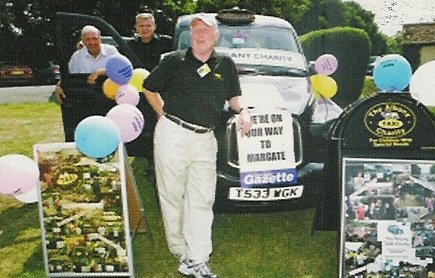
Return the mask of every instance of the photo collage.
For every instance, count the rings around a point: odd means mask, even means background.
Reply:
[[[435,185],[435,161],[422,161],[367,159],[356,159],[346,158],[343,163],[342,234],[342,247],[341,256],[343,277],[349,278],[406,277],[435,277],[433,262],[434,250],[434,213],[433,209]]]

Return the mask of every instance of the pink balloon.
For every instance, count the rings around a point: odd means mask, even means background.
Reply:
[[[331,54],[323,54],[316,59],[315,64],[315,69],[318,74],[330,75],[331,74],[335,72],[338,66],[338,62],[335,56]]]
[[[135,106],[131,104],[120,104],[110,109],[106,116],[106,117],[110,118],[117,125],[119,129],[121,134],[121,138],[124,143],[132,141],[138,137],[141,133],[143,129],[144,125],[144,118],[140,110]]]
[[[117,104],[129,104],[136,105],[138,104],[140,99],[139,94],[136,88],[133,86],[129,84],[125,84],[120,86],[116,94],[116,100]]]
[[[36,162],[30,158],[26,156],[18,154],[11,154],[0,157],[0,194],[21,194],[25,193],[29,191],[36,186],[39,182],[39,170],[38,166]]]
[[[23,203],[34,203],[38,201],[38,193],[37,186],[36,186],[29,191],[28,192],[19,194],[13,195],[15,198]]]

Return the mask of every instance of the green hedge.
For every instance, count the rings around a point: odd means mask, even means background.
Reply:
[[[342,107],[344,107],[356,100],[357,100],[363,87],[366,74],[367,66],[371,50],[371,43],[368,35],[364,30],[350,27],[335,27],[335,28],[316,30],[301,36],[301,40],[304,51],[308,61],[315,61],[321,55],[327,53],[333,54],[338,59],[338,69],[331,76],[337,82],[338,90],[336,95],[332,99]]]

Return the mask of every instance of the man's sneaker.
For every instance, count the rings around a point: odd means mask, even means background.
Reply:
[[[178,270],[179,273],[185,276],[189,276],[192,277],[193,275],[193,274],[190,261],[184,257],[182,255],[179,260],[180,262],[180,264]]]
[[[188,268],[191,272],[194,278],[218,278],[218,276],[214,273],[212,272],[207,263],[203,262],[199,262],[188,260]]]

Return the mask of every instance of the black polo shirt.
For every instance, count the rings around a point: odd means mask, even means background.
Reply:
[[[161,54],[168,52],[172,50],[172,38],[168,36],[164,35],[155,35],[148,43],[144,43],[139,36],[133,40],[128,41],[129,46],[132,48],[142,62],[146,70],[151,71],[156,67],[160,60]]]
[[[174,52],[169,55],[162,60],[157,68],[146,78],[143,84],[144,88],[152,92],[159,92],[164,101],[164,110],[165,112],[176,116],[188,122],[207,127],[213,127],[218,125],[225,101],[231,99],[232,97],[241,95],[240,85],[235,64],[232,59],[228,56],[214,52],[206,63],[201,62],[193,56],[191,48],[187,50]],[[201,66],[203,70],[201,74],[208,71],[207,67],[211,70],[201,77],[198,72]]]

